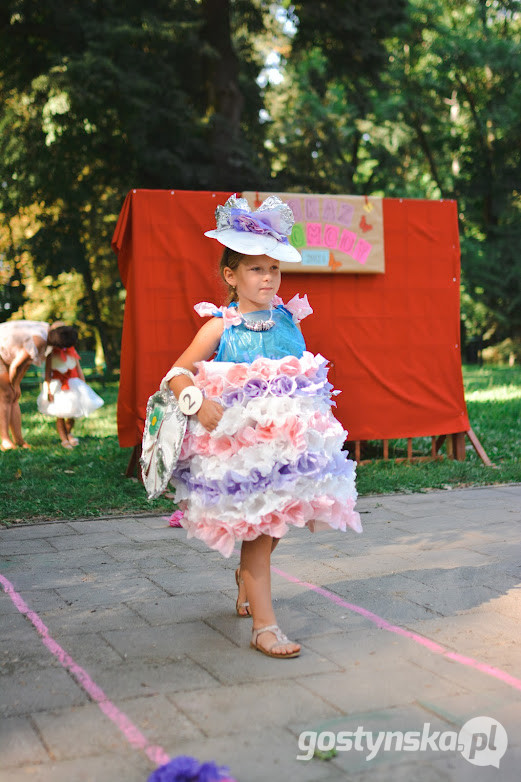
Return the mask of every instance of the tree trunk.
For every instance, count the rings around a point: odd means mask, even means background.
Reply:
[[[97,295],[93,285],[94,281],[92,275],[88,258],[85,257],[85,261],[81,269],[85,283],[94,325],[98,332],[104,353],[107,374],[111,375],[114,368],[113,359],[113,353],[105,325],[101,316]]]
[[[223,190],[240,189],[242,163],[239,148],[241,136],[241,118],[244,100],[239,87],[239,63],[232,44],[230,17],[230,0],[204,0],[201,4],[204,23],[201,34],[212,52],[207,58],[207,67],[206,78],[208,94],[208,107],[213,114],[212,121],[212,146],[216,175],[215,186]]]

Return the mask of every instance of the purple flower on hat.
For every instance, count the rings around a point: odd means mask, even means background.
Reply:
[[[234,782],[228,775],[230,771],[225,767],[218,767],[214,762],[200,763],[194,758],[186,756],[178,756],[167,763],[154,770],[148,779],[148,782],[226,782]]]
[[[268,389],[268,385],[267,381],[263,378],[259,377],[260,378],[253,378],[246,382],[244,386],[244,393],[247,397],[251,399],[261,397],[265,395]]]
[[[236,230],[254,233],[258,235],[271,236],[281,243],[288,244],[288,238],[277,231],[272,227],[267,219],[263,220],[259,217],[251,213],[247,213],[239,209],[231,209],[231,215],[230,226]]]
[[[296,386],[295,379],[284,375],[280,375],[272,379],[269,384],[269,391],[274,396],[280,397],[289,395],[294,392]]]

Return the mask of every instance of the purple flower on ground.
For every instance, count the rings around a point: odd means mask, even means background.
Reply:
[[[246,382],[243,389],[246,396],[251,399],[261,397],[265,395],[267,391],[268,387],[267,381],[263,378],[259,377],[260,378],[253,378]]]
[[[149,777],[147,782],[217,782],[226,780],[233,782],[229,776],[229,770],[225,767],[218,767],[215,763],[211,762],[201,764],[194,758],[186,756],[179,756],[171,760],[167,763],[155,769]]]

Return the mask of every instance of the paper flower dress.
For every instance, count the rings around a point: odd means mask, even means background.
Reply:
[[[305,298],[295,297],[285,308],[277,296],[270,311],[241,315],[235,305],[220,309],[208,303],[196,304],[198,314],[224,317],[224,329],[216,357],[198,364],[195,382],[207,398],[218,402],[226,409],[216,429],[209,433],[195,416],[190,417],[179,459],[171,479],[176,491],[176,500],[184,511],[181,523],[191,537],[196,537],[229,558],[236,544],[266,534],[280,539],[292,526],[315,530],[328,528],[361,532],[360,516],[356,511],[355,464],[342,449],[347,434],[331,412],[331,386],[327,379],[327,360],[306,350],[303,336],[295,324],[312,311]]]
[[[102,406],[105,402],[85,382],[78,377],[76,363],[79,357],[75,349],[71,348],[54,348],[51,357],[51,379],[49,385],[49,391],[54,397],[53,402],[49,401],[44,389],[37,398],[38,409],[43,414],[63,419],[87,417],[91,413]]]

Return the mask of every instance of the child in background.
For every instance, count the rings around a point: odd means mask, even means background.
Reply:
[[[77,331],[73,326],[61,325],[54,329],[53,347],[48,349],[45,368],[45,381],[37,402],[39,411],[45,415],[56,417],[56,424],[62,447],[69,449],[78,445],[78,439],[71,434],[76,419],[87,416],[104,404],[103,400],[87,385],[80,364],[80,359],[75,347],[77,340]]]
[[[342,449],[347,434],[331,412],[331,386],[327,381],[327,361],[308,352],[298,322],[313,312],[305,297],[296,296],[285,306],[277,294],[282,279],[278,261],[300,262],[300,253],[287,242],[295,219],[289,207],[273,195],[252,213],[246,200],[233,196],[216,211],[217,229],[205,233],[225,246],[219,269],[229,291],[230,306],[220,307],[204,302],[194,307],[200,316],[211,316],[165,377],[188,421],[180,456],[171,480],[184,515],[180,522],[187,532],[229,558],[237,542],[241,544],[241,561],[235,575],[239,591],[236,607],[238,616],[253,616],[252,647],[269,656],[282,659],[298,656],[300,645],[289,640],[277,626],[271,598],[270,561],[274,548],[291,526],[345,531],[348,526],[361,533],[360,515],[355,511],[355,466]]]

